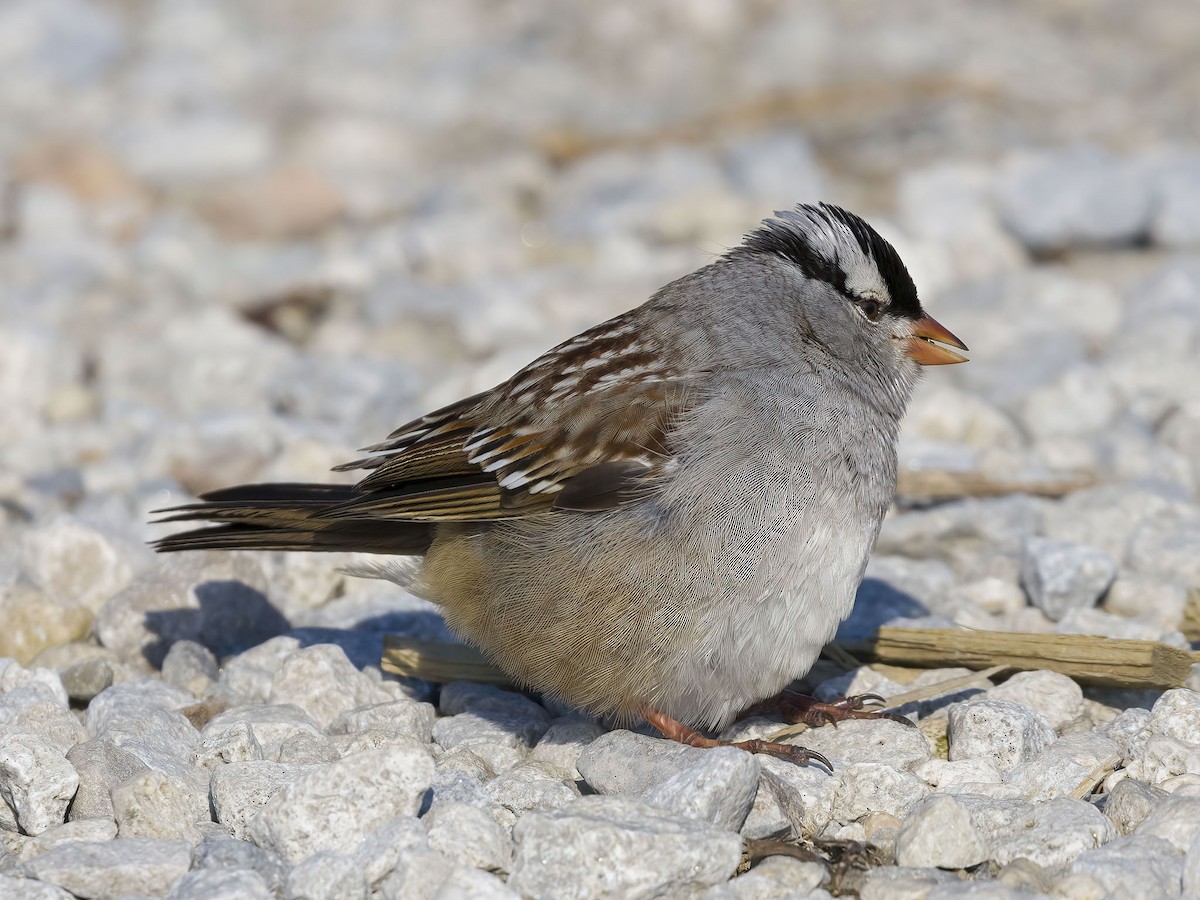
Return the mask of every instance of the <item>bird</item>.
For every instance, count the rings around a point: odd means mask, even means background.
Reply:
[[[497,386],[414,419],[336,470],[365,472],[356,484],[250,484],[209,492],[159,521],[209,523],[156,541],[157,550],[354,551],[392,556],[391,578],[438,605],[450,629],[486,654],[517,684],[618,723],[647,722],[670,738],[702,748],[727,744],[806,763],[828,759],[797,745],[758,740],[726,742],[710,736],[772,697],[811,720],[869,716],[870,695],[826,705],[784,689],[807,672],[850,609],[895,490],[900,422],[923,367],[964,362],[966,345],[922,309],[913,280],[894,247],[860,216],[823,202],[778,211],[705,266],[658,289],[646,302],[557,345]]]

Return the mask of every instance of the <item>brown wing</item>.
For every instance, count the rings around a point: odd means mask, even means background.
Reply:
[[[374,454],[338,468],[370,471],[354,488],[353,496],[334,511],[336,515],[418,521],[461,521],[509,518],[553,507],[581,510],[605,509],[631,499],[652,478],[671,472],[673,461],[668,435],[672,418],[684,408],[686,397],[678,375],[663,364],[663,354],[635,329],[628,317],[618,317],[555,348],[492,391],[463,400],[402,426],[384,442],[366,449]]]

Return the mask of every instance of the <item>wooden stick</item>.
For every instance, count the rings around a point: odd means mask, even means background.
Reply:
[[[922,501],[945,500],[967,497],[990,497],[1021,493],[1046,497],[1058,497],[1093,486],[1097,483],[1095,477],[1084,474],[1060,474],[1041,479],[998,479],[977,471],[931,470],[902,470],[898,475],[896,494],[903,501]]]
[[[1184,685],[1195,659],[1193,653],[1158,642],[1114,639],[1084,635],[999,632],[963,629],[913,629],[884,627],[875,639],[841,647],[858,660],[919,668],[963,667],[978,670],[999,666],[1019,670],[1053,670],[1086,684],[1128,687],[1174,687]],[[475,649],[464,645],[424,641],[398,636],[386,636],[381,665],[389,673],[439,682],[465,680],[510,686],[513,681]]]
[[[925,668],[962,667],[981,669],[1001,665],[1020,670],[1046,669],[1058,672],[1085,684],[1127,687],[1181,687],[1189,676],[1194,657],[1189,651],[1152,641],[1108,638],[1086,635],[1001,632],[963,629],[914,629],[883,627],[876,638],[848,648],[858,658]]]

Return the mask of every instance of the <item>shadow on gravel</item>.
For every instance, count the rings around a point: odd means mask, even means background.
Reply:
[[[148,611],[144,613],[144,627],[158,638],[143,648],[143,655],[156,668],[160,668],[170,646],[180,640],[192,640],[204,645],[220,659],[243,651],[290,630],[291,624],[270,602],[264,594],[238,580],[211,580],[198,585],[193,589],[198,602],[198,607]]]
[[[852,613],[840,626],[835,639],[841,641],[862,640],[873,636],[877,633],[880,626],[896,618],[918,618],[930,615],[930,610],[914,597],[882,580],[868,577],[860,584]]]

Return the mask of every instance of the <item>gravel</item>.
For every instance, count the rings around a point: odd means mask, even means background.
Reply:
[[[1200,892],[1200,692],[1100,690],[1045,670],[1011,674],[902,707],[917,726],[854,720],[789,738],[829,757],[833,773],[732,750],[702,751],[590,719],[549,699],[486,685],[396,679],[378,666],[385,634],[452,640],[435,607],[386,583],[346,575],[365,560],[352,554],[208,553],[156,558],[149,512],[236,482],[315,480],[410,417],[492,385],[557,341],[623,310],[731,244],[769,210],[823,198],[862,212],[898,245],[931,312],[972,346],[971,364],[927,373],[903,427],[898,456],[905,483],[942,471],[995,489],[945,500],[904,493],[887,518],[842,639],[866,639],[882,624],[1146,638],[1189,647],[1200,578],[1200,138],[1189,85],[1200,79],[1200,18],[1189,4],[1152,4],[1087,18],[1071,4],[966,4],[931,33],[926,0],[878,4],[869,16],[841,4],[736,3],[558,4],[272,4],[10,0],[0,5],[0,759],[0,895],[19,897],[326,898],[606,896],[831,897],[1197,896]],[[823,700],[866,691],[891,696],[965,674],[956,668],[912,674],[866,666],[814,671],[810,687]],[[731,725],[727,738],[766,737],[781,723],[760,717]],[[816,860],[777,855],[758,840],[804,843]]]

